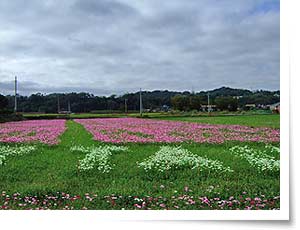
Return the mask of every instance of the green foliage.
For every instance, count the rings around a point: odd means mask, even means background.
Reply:
[[[189,106],[191,110],[199,110],[199,108],[200,108],[202,104],[206,104],[207,102],[207,100],[205,96],[197,95],[191,95],[189,98]]]
[[[166,117],[162,117],[159,119],[170,120],[175,120],[191,122],[195,122],[211,124],[225,124],[232,125],[236,124],[254,127],[264,127],[279,128],[280,126],[280,115],[275,115],[270,114],[272,115],[247,115],[217,116],[213,116],[209,117],[207,116],[201,116],[193,117],[189,116],[183,117],[171,117],[173,116]]]
[[[230,96],[225,96],[227,97],[217,97],[214,101],[217,107],[218,108],[222,110],[235,111],[237,111],[238,106],[238,102],[237,99],[234,98]]]
[[[0,94],[0,111],[5,109],[6,107],[7,109],[8,103],[8,99],[4,96]]]
[[[188,111],[195,110],[199,110],[202,104],[206,104],[207,102],[207,100],[205,96],[197,95],[191,94],[193,95],[177,95],[171,98],[171,104],[173,108],[173,109],[181,111]]]
[[[174,109],[182,111],[186,111],[189,110],[189,97],[184,95],[177,95],[173,97],[172,96],[171,101],[172,105]]]
[[[5,122],[14,121],[18,121],[23,120],[23,118],[22,114],[17,114],[13,113],[10,111],[1,111],[4,113],[0,113],[0,123]]]
[[[18,105],[19,111],[24,112],[57,113],[58,105],[58,97],[59,99],[61,111],[68,110],[68,105],[70,102],[71,111],[77,113],[85,113],[93,111],[101,113],[110,113],[117,112],[124,113],[125,109],[125,105],[124,104],[126,98],[127,102],[127,107],[128,111],[139,111],[139,92],[131,93],[127,93],[121,96],[112,95],[107,97],[103,96],[96,96],[92,94],[83,92],[81,93],[72,93],[50,94],[46,95],[39,93],[28,96],[18,96]],[[218,97],[228,97],[239,96],[238,105],[241,107],[248,103],[263,104],[271,104],[279,102],[279,91],[258,91],[252,92],[248,90],[238,89],[234,89],[226,87],[204,92],[203,91],[195,93],[186,92],[162,91],[158,90],[149,92],[150,91],[143,91],[143,106],[145,109],[156,110],[160,110],[165,105],[168,107],[173,106],[173,109],[183,110],[181,111],[199,110],[201,104],[207,105],[207,93],[210,93],[212,103],[214,103],[214,99]],[[13,110],[14,104],[14,96],[5,96],[8,100],[8,108]]]
[[[213,144],[191,144],[183,143],[181,147],[200,157],[204,157],[221,162],[232,169],[234,173],[218,175],[210,174],[200,174],[187,168],[180,170],[172,170],[166,176],[159,178],[150,177],[145,171],[137,166],[136,162],[142,162],[160,150],[161,144],[127,144],[129,151],[122,152],[110,155],[110,163],[115,166],[109,173],[103,174],[95,168],[83,173],[78,170],[78,164],[80,160],[84,159],[87,153],[79,151],[70,151],[71,147],[82,146],[87,149],[102,146],[103,144],[93,140],[91,135],[80,125],[72,121],[67,121],[68,129],[62,136],[60,144],[56,146],[36,145],[36,150],[32,153],[25,154],[16,157],[8,156],[9,163],[0,168],[0,186],[1,190],[11,194],[17,192],[24,194],[53,194],[57,192],[65,192],[82,196],[86,193],[96,193],[99,198],[93,202],[91,208],[98,209],[108,209],[107,202],[100,198],[112,194],[120,194],[124,196],[141,196],[150,195],[155,197],[162,196],[170,199],[174,194],[174,190],[182,192],[184,187],[188,186],[193,192],[195,196],[215,196],[222,197],[237,196],[246,190],[250,197],[263,194],[268,197],[277,196],[280,191],[279,174],[258,174],[255,168],[249,167],[249,163],[243,159],[237,158],[229,153],[229,149],[237,145],[245,146],[238,143],[229,143],[217,145]],[[244,116],[237,119],[234,124],[252,123],[255,119],[250,116]],[[248,143],[248,146],[258,151],[265,151],[265,145],[260,143]],[[272,116],[265,116],[265,123]],[[227,122],[234,122],[229,118],[225,117]],[[260,126],[266,126],[261,120]],[[4,144],[0,144],[0,146],[7,146]]]

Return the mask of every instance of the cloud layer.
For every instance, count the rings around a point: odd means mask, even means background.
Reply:
[[[32,0],[28,1],[16,0],[1,0],[0,5],[0,93],[7,94],[13,93],[13,79],[16,74],[19,78],[20,94],[80,91],[87,91],[99,95],[122,94],[129,91],[137,91],[140,87],[146,90],[160,89],[179,90],[202,90],[225,86],[254,89],[279,89],[279,55],[280,51],[279,8],[279,0],[186,0],[76,0],[63,1],[55,0]]]

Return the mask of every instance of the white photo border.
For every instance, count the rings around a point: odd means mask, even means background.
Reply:
[[[63,219],[88,223],[103,221],[133,220],[135,221],[142,220],[289,220],[290,213],[289,208],[289,143],[290,139],[289,134],[289,84],[290,80],[289,51],[289,36],[288,19],[289,9],[291,5],[290,1],[281,1],[280,4],[280,103],[280,165],[280,210],[185,210],[162,210],[158,211],[146,210],[98,210],[50,211],[1,211],[1,218],[11,220],[11,221],[17,217],[26,222],[39,220],[38,222],[49,220],[50,219],[54,220]]]

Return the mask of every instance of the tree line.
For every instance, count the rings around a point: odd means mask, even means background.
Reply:
[[[208,93],[210,98],[210,104],[214,105],[220,110],[229,110],[233,111],[239,108],[244,108],[246,104],[267,105],[277,103],[280,99],[280,91],[269,91],[263,90],[253,91],[242,89],[235,89],[224,87],[215,90],[196,92],[190,92],[186,91],[182,92],[168,91],[169,90],[162,91],[158,90],[154,91],[142,91],[143,105],[143,109],[154,110],[158,110],[163,107],[167,107],[176,110],[184,111],[199,110],[202,105],[207,105],[208,101]],[[56,112],[66,110],[70,107],[72,112],[78,113],[104,111],[110,112],[117,111],[124,111],[126,102],[128,111],[139,111],[139,92],[129,93],[119,96],[115,95],[107,96],[98,96],[85,92],[77,93],[60,93],[44,94],[38,93],[27,96],[18,95],[18,112],[25,112],[56,113]],[[0,110],[13,110],[14,106],[14,96],[10,95],[4,96],[0,94]]]

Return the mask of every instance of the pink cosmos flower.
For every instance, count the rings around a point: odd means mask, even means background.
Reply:
[[[162,203],[162,204],[159,205],[160,207],[165,208],[166,206],[166,205]]]
[[[33,142],[40,142],[45,144],[52,145],[59,143],[58,137],[66,130],[65,120],[29,120],[27,121],[9,122],[0,124],[0,142],[14,143]]]
[[[126,143],[130,142],[135,143],[173,143],[186,142],[209,143],[223,143],[227,141],[254,142],[279,142],[280,138],[279,130],[275,129],[261,127],[257,128],[235,125],[217,125],[194,123],[189,122],[173,121],[156,120],[133,118],[101,118],[97,119],[76,119],[75,121],[83,125],[94,137],[94,139],[104,142],[117,143]]]

